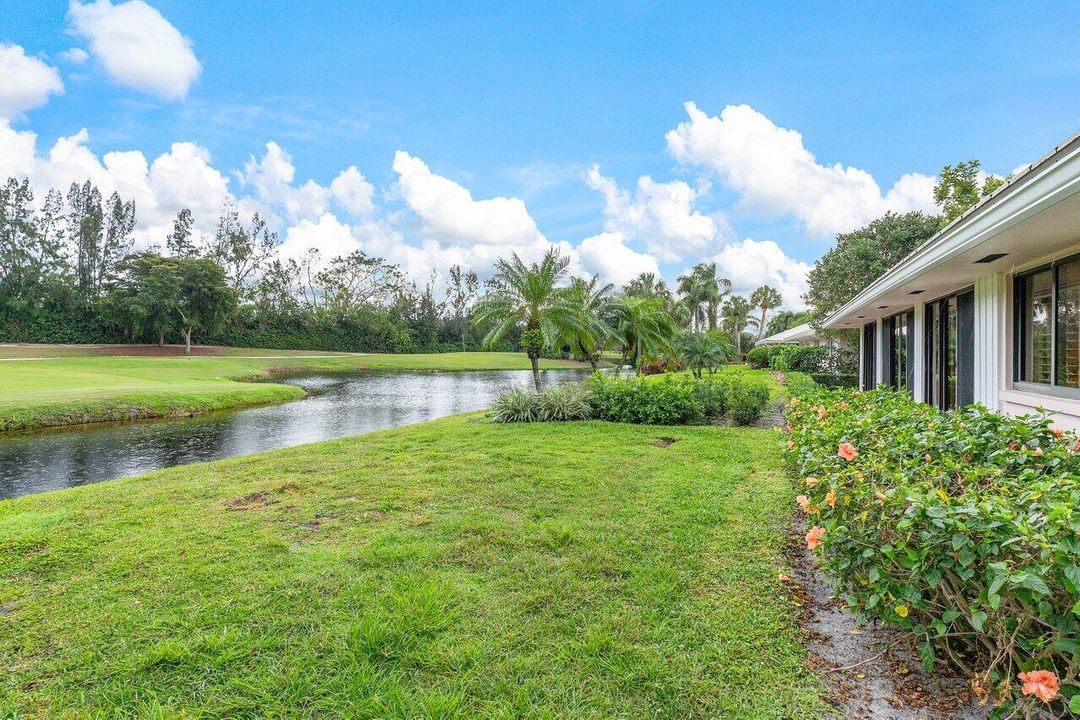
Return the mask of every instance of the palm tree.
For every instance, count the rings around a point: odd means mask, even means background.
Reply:
[[[623,287],[623,293],[627,295],[634,296],[669,298],[671,297],[671,293],[664,280],[657,277],[654,273],[648,272],[643,272],[634,278]]]
[[[751,294],[750,303],[752,307],[756,307],[761,309],[761,316],[758,325],[758,339],[761,339],[765,333],[767,312],[779,307],[782,303],[782,298],[778,290],[770,286],[765,285],[758,288]]]
[[[474,314],[474,323],[492,328],[482,341],[487,348],[502,339],[514,327],[522,327],[521,343],[531,363],[535,388],[538,393],[541,389],[539,359],[543,350],[573,332],[584,332],[584,324],[565,287],[560,287],[560,283],[566,276],[569,258],[561,256],[557,248],[551,247],[540,262],[526,265],[515,252],[509,260],[501,259],[496,262],[490,290],[477,305]]]
[[[646,352],[664,352],[670,349],[671,341],[675,333],[675,326],[671,316],[658,298],[623,295],[617,296],[611,305],[611,325],[622,349],[622,359],[620,366],[625,365],[629,356],[633,353],[635,367],[639,367]]]
[[[741,334],[748,327],[754,327],[758,326],[758,321],[750,316],[754,307],[744,298],[738,295],[734,295],[729,297],[721,309],[722,317],[722,323],[725,329],[731,332],[736,351],[741,353]]]
[[[715,263],[700,263],[692,268],[688,273],[678,277],[678,290],[691,314],[691,325],[698,329],[717,329],[717,310],[724,299],[731,291],[731,283],[728,279],[716,277],[717,267]]]
[[[611,299],[609,294],[614,286],[609,283],[600,286],[598,276],[594,276],[588,280],[573,277],[566,295],[583,322],[579,325],[575,324],[562,339],[563,343],[571,346],[586,356],[594,373],[598,368],[599,355],[611,337],[612,329],[605,319]]]

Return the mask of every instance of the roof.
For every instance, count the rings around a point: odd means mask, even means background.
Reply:
[[[1002,186],[962,214],[827,318],[822,325],[829,328],[856,327],[861,321],[884,317],[911,307],[915,299],[907,296],[924,294],[926,300],[969,286],[981,276],[1010,271],[1030,260],[1075,246],[1080,239],[1080,136],[1078,132],[1056,147],[1052,151],[1011,178]],[[987,256],[997,251],[1001,257],[987,261]]]
[[[769,345],[792,344],[815,338],[816,334],[809,323],[805,323],[767,337],[757,341],[754,345]]]

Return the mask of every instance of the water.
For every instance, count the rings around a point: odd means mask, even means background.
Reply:
[[[347,436],[489,407],[498,395],[515,386],[526,387],[532,383],[531,370],[487,372],[311,374],[283,381],[303,387],[309,396],[296,402],[205,415],[193,418],[101,425],[0,436],[0,498],[8,498],[90,483],[198,461],[204,461]],[[584,379],[589,372],[578,370],[551,370],[541,372],[545,385]]]

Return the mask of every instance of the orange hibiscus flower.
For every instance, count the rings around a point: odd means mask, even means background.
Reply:
[[[1018,674],[1018,678],[1023,684],[1022,691],[1024,695],[1034,696],[1045,702],[1049,703],[1057,694],[1059,690],[1059,681],[1055,673],[1045,670],[1035,670],[1037,671],[1022,672]]]
[[[807,546],[810,550],[816,549],[822,542],[826,534],[826,530],[824,528],[817,526],[813,526],[808,532],[805,537],[806,538]]]
[[[845,442],[839,443],[837,455],[841,458],[850,462],[860,454],[851,443]]]

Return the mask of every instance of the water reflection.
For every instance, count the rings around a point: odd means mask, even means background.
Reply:
[[[0,499],[89,483],[197,461],[204,461],[346,436],[486,408],[503,390],[532,383],[530,371],[502,371],[496,372],[412,373],[363,373],[343,375],[314,375],[291,378],[288,382],[303,387],[310,395],[296,402],[184,419],[108,425],[0,437]],[[545,383],[552,384],[583,379],[588,371],[553,370],[542,372]]]

